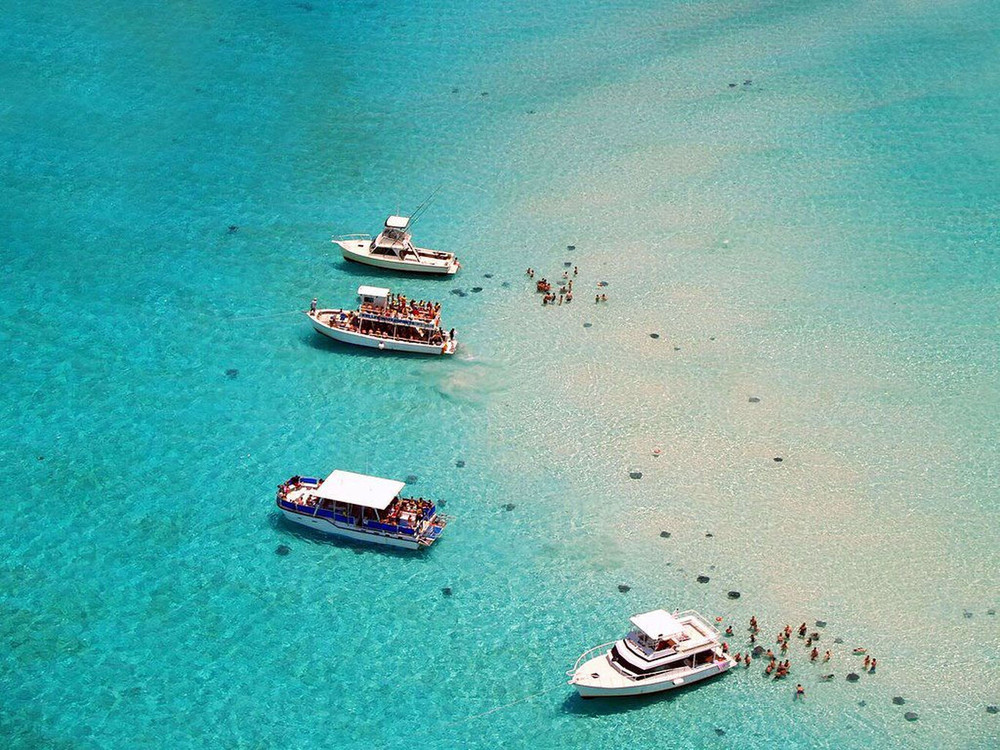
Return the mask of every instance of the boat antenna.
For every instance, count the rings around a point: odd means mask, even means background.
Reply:
[[[410,225],[414,224],[423,214],[432,203],[442,188],[440,184],[426,199],[417,206],[410,218]]]

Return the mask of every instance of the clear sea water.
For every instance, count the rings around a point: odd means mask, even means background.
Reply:
[[[461,2],[230,0],[167,3],[4,3],[0,40],[0,259],[2,263],[0,649],[0,745],[13,748],[608,747],[995,747],[1000,741],[1000,669],[998,459],[1000,325],[1000,4],[993,2]],[[563,680],[580,651],[620,635],[630,614],[660,606],[694,608],[737,624],[734,650],[746,650],[744,622],[756,613],[767,640],[785,623],[827,621],[819,646],[835,651],[829,668],[810,664],[795,644],[790,682],[767,682],[755,667],[665,698],[581,702]],[[445,500],[456,521],[428,555],[399,554],[300,534],[276,517],[272,490],[286,476],[341,468],[416,480],[414,491]],[[349,305],[359,282],[444,301],[446,324],[459,328],[461,355],[438,361],[372,354],[319,341],[298,313],[310,300]],[[328,243],[331,233],[374,231],[389,211],[410,210],[440,186],[438,198],[415,228],[418,241],[458,252],[466,267],[452,280],[389,278],[344,265]],[[558,278],[567,262],[580,267],[573,304],[543,309],[523,269]],[[860,644],[879,659],[878,672],[847,683]],[[591,302],[601,280],[609,303]]]

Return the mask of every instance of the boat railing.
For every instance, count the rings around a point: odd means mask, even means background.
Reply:
[[[582,663],[589,659],[592,654],[615,644],[618,639],[596,646],[586,651],[582,654],[578,658],[572,669],[566,672],[567,675],[571,676],[575,675]]]
[[[367,233],[354,233],[352,234],[336,235],[333,237],[333,241],[356,241],[361,240],[370,241],[373,237]]]
[[[674,615],[675,618],[679,620],[686,617],[690,617],[695,620],[701,625],[705,626],[709,632],[705,634],[708,635],[713,634],[717,637],[721,637],[719,630],[705,617],[695,610],[687,610]]]

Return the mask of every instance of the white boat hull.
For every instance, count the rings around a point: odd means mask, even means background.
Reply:
[[[407,539],[362,532],[355,529],[347,528],[336,524],[330,519],[305,515],[280,508],[283,515],[291,522],[325,533],[364,542],[408,549],[418,549],[420,545],[415,539]]]
[[[341,240],[333,240],[334,243],[340,246],[343,256],[347,260],[389,270],[429,274],[446,275],[455,274],[461,266],[454,257],[447,259],[439,259],[425,258],[420,261],[395,257],[373,255],[369,251],[371,241]]]
[[[570,682],[583,698],[619,696],[633,696],[657,693],[689,685],[720,674],[735,666],[735,660],[731,657],[690,668],[683,668],[672,670],[663,674],[639,680],[635,680],[620,673],[611,664],[607,653],[588,661],[577,670]]]
[[[323,335],[341,342],[386,351],[397,351],[435,355],[454,354],[458,343],[454,341],[447,341],[442,344],[433,344],[385,338],[359,332],[346,330],[328,325],[321,321],[322,316],[347,312],[339,310],[319,310],[314,313],[307,313],[314,330]]]

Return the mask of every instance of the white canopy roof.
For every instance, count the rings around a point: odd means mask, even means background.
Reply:
[[[390,290],[387,288],[381,288],[363,285],[358,288],[357,294],[360,296],[386,297],[390,294]]]
[[[388,228],[397,229],[407,229],[410,219],[411,218],[403,216],[393,215],[387,218],[384,225]]]
[[[653,639],[662,639],[681,634],[684,626],[673,616],[664,610],[660,609],[634,616],[630,620],[637,628]]]
[[[321,498],[381,510],[386,508],[405,486],[404,482],[365,475],[339,470],[335,470],[312,494]]]

